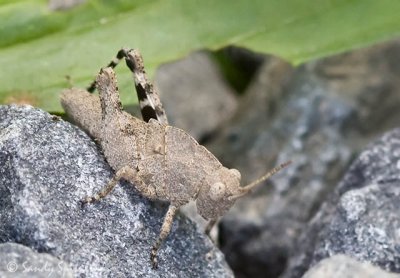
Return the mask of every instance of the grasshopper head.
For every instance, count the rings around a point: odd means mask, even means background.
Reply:
[[[199,192],[196,203],[199,214],[206,219],[215,219],[225,214],[236,201],[230,197],[237,195],[240,189],[240,183],[241,175],[239,171],[235,169],[230,169],[223,167],[215,172],[212,176],[208,178],[206,184],[203,185]]]
[[[212,176],[208,178],[206,183],[200,190],[196,202],[197,209],[200,215],[206,219],[216,219],[222,216],[232,207],[236,200],[250,192],[253,188],[273,175],[291,163],[291,160],[274,168],[263,176],[255,181],[246,186],[242,187],[240,185],[241,173],[235,169],[230,169],[223,167],[216,171]]]

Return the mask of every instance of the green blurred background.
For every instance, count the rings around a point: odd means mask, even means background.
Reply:
[[[205,49],[216,51],[215,58],[229,75],[231,65],[218,50],[230,45],[248,48],[252,51],[277,55],[297,65],[306,61],[400,36],[400,1],[388,0],[290,0],[286,1],[272,0],[237,1],[219,0],[166,0],[119,0],[115,1],[97,0],[84,1],[80,5],[67,9],[58,9],[47,1],[22,0],[18,1],[0,0],[0,103],[29,103],[51,112],[61,113],[58,96],[62,89],[71,86],[86,87],[93,79],[100,67],[104,66],[116,53],[122,47],[138,48],[143,54],[146,67],[151,76],[160,64],[181,58],[194,50]],[[121,91],[130,86],[129,71],[121,66],[118,70]],[[123,104],[136,103],[135,94],[123,94]]]

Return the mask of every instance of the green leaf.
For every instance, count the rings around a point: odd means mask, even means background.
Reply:
[[[272,0],[237,0],[233,1],[223,0],[147,0],[137,1],[121,0],[112,1],[102,0],[89,0],[84,4],[66,12],[54,12],[47,9],[47,1],[35,1],[31,0],[13,1],[0,0],[0,102],[27,102],[51,111],[61,111],[58,98],[62,89],[70,86],[65,76],[70,77],[74,86],[84,87],[88,85],[102,66],[106,65],[121,47],[132,47],[140,49],[144,57],[146,67],[151,74],[161,63],[179,58],[196,49],[207,48],[215,50],[230,44],[248,48],[258,52],[271,53],[284,58],[296,65],[315,58],[325,56],[398,36],[400,32],[400,1],[392,0],[290,0],[286,1]],[[122,67],[117,70],[124,103],[129,104],[136,102],[128,70]]]

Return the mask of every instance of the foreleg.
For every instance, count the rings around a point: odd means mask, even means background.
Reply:
[[[218,219],[211,219],[208,223],[205,229],[205,234],[209,237],[210,237],[210,233],[212,229],[215,225],[217,223]]]

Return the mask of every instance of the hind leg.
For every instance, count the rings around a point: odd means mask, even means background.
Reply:
[[[106,67],[115,68],[121,60],[125,58],[126,64],[132,73],[134,78],[135,86],[143,120],[147,122],[151,119],[154,119],[163,124],[168,124],[167,116],[161,102],[157,91],[148,79],[147,75],[144,68],[143,58],[138,50],[124,48],[119,50],[116,56]],[[96,81],[93,81],[86,90],[93,93],[96,88]]]

